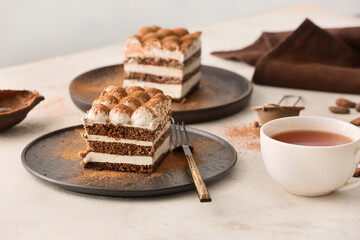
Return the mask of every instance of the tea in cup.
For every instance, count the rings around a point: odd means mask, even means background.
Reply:
[[[265,166],[271,177],[288,191],[295,194],[305,196],[318,196],[325,195],[332,192],[337,189],[353,187],[360,185],[360,180],[353,183],[347,183],[352,177],[360,161],[360,128],[346,122],[329,118],[300,116],[302,117],[289,117],[277,119],[269,122],[263,125],[260,131],[261,153]]]

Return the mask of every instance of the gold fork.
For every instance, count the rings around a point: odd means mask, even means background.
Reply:
[[[200,202],[211,202],[211,197],[209,193],[201,175],[198,169],[191,152],[192,146],[183,121],[181,124],[173,122],[170,133],[170,148],[174,151],[178,150],[182,148],[184,152],[186,158],[196,187]],[[182,126],[182,131],[181,129]]]

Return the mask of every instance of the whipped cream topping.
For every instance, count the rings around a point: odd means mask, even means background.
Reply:
[[[132,57],[153,57],[168,58],[175,59],[182,62],[188,58],[196,50],[201,47],[201,42],[200,40],[201,32],[189,33],[186,29],[182,28],[170,29],[161,28],[157,26],[152,26],[150,27],[144,27],[139,30],[137,34],[128,38],[126,42],[125,54],[125,58]]]
[[[109,95],[103,95],[101,96],[95,100],[94,99],[93,105],[101,104],[111,109],[112,108],[118,103],[118,99],[116,97]]]
[[[121,124],[119,125],[138,127],[143,127],[151,129],[155,129],[159,124],[171,111],[171,100],[170,96],[165,96],[161,90],[152,88],[147,91],[140,87],[136,86],[130,87],[125,89],[113,86],[108,86],[102,93],[100,97],[93,102],[92,108],[88,111],[86,116],[84,119],[84,124],[89,124],[96,123],[103,124],[110,123],[116,125]]]
[[[109,119],[111,123],[115,125],[118,124],[125,124],[129,122],[131,115],[133,111],[130,107],[127,106],[122,104],[118,104],[110,111],[109,115]]]
[[[101,95],[109,95],[114,97],[118,99],[119,100],[127,96],[128,95],[125,89],[121,87],[112,86],[108,86],[102,93]]]
[[[130,96],[135,98],[139,100],[141,105],[143,105],[148,101],[150,100],[150,96],[144,91],[135,91],[131,93]]]
[[[126,87],[126,91],[129,96],[132,92],[139,91],[145,91],[145,89],[141,87],[137,86],[132,86],[127,88]]]
[[[160,93],[164,94],[163,93],[160,89],[153,88],[149,88],[144,92],[148,93],[148,94],[150,97],[151,98],[157,94]]]
[[[125,105],[129,107],[134,111],[141,106],[141,104],[139,100],[133,97],[129,96],[127,97],[126,97],[119,102],[121,104]]]
[[[146,126],[154,127],[157,123],[158,119],[157,119],[155,114],[154,113],[149,107],[145,106],[142,106],[139,108],[132,114],[131,119],[131,123],[135,125]]]
[[[144,105],[150,108],[151,108],[155,115],[159,116],[167,114],[165,113],[171,110],[171,99],[168,98],[164,95],[160,93],[158,93],[149,101]]]
[[[101,104],[95,104],[87,113],[87,119],[92,122],[97,123],[105,123],[109,119],[109,115],[110,109],[107,107]]]

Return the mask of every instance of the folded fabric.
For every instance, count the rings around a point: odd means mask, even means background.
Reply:
[[[244,61],[256,67],[253,79],[254,83],[267,85],[314,90],[334,92],[353,93],[360,93],[360,27],[323,30],[307,19],[293,32],[264,33],[252,45],[240,50],[224,52],[214,52],[213,55],[228,59],[235,59]]]

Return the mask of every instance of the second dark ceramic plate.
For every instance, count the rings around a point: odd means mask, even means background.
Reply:
[[[225,70],[209,66],[202,66],[202,76],[199,88],[186,98],[186,102],[180,103],[174,102],[172,111],[174,119],[179,122],[183,121],[189,123],[205,122],[225,117],[235,113],[239,111],[248,105],[252,91],[252,84],[245,78],[235,73]],[[123,79],[123,64],[99,68],[89,71],[75,78],[70,85],[70,94],[73,101],[77,107],[84,111],[89,110],[94,99],[98,97],[103,89],[107,86],[112,85],[121,86]]]

